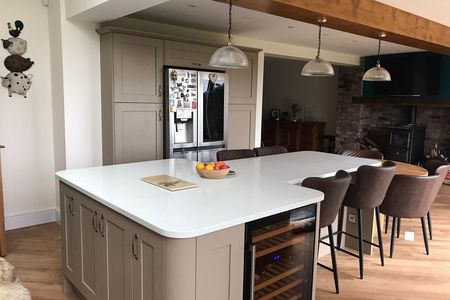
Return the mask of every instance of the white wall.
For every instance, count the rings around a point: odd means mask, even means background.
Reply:
[[[326,122],[325,132],[328,134],[335,134],[336,126],[336,115],[338,91],[338,67],[334,66],[335,70],[335,76],[319,78],[315,77],[305,77],[300,75],[303,66],[306,62],[297,60],[266,57],[265,62],[263,102],[263,118],[268,119],[271,109],[281,109],[281,111],[286,111],[291,112],[290,105],[296,103],[305,108],[305,118],[309,121],[321,121]]]
[[[7,148],[2,153],[3,168],[5,212],[7,224],[7,228],[14,227],[18,216],[29,213],[40,212],[46,214],[55,207],[55,189],[53,172],[54,168],[52,117],[51,79],[50,72],[49,38],[47,8],[41,5],[41,1],[33,0],[17,0],[13,1],[2,1],[0,12],[0,37],[4,39],[10,37],[5,23],[21,19],[25,25],[20,37],[28,41],[28,51],[23,55],[32,59],[36,63],[25,73],[33,74],[32,85],[27,100],[17,94],[9,99],[7,89],[0,86],[0,144],[5,144]],[[9,54],[6,50],[0,47],[0,58],[1,63]],[[1,75],[5,76],[10,72],[1,64]]]
[[[52,75],[53,108],[54,112],[53,116],[55,124],[55,138],[54,143],[57,163],[56,170],[95,166],[100,165],[102,160],[101,141],[100,59],[100,50],[99,35],[95,32],[97,25],[93,23],[67,21],[65,15],[65,0],[49,0],[50,39]]]

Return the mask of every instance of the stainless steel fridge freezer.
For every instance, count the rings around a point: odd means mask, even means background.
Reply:
[[[226,148],[227,138],[228,104],[228,75],[220,71],[206,71],[194,69],[182,69],[171,67],[164,67],[165,82],[164,87],[164,94],[165,124],[164,128],[165,142],[165,158],[177,157],[206,162],[216,160],[216,151]]]

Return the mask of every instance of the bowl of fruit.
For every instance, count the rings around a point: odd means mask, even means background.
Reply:
[[[226,163],[222,161],[217,161],[219,162],[202,163],[202,162],[197,163],[196,168],[197,171],[200,176],[204,178],[213,179],[220,179],[226,177],[230,170],[230,168]]]

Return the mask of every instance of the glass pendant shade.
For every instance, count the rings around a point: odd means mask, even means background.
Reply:
[[[240,49],[235,46],[230,42],[225,46],[220,48],[214,52],[210,59],[209,64],[210,66],[215,67],[229,69],[239,69],[248,68],[249,64],[248,58],[246,56]]]
[[[334,74],[334,70],[332,66],[328,61],[324,60],[319,57],[314,58],[316,59],[310,61],[303,66],[301,73],[302,76],[314,76],[318,77],[323,76],[333,76]]]
[[[387,70],[380,66],[380,63],[378,62],[375,67],[372,68],[366,71],[363,76],[363,80],[366,81],[391,81],[391,76],[389,72]]]

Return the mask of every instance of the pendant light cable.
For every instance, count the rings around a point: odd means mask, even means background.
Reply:
[[[321,42],[322,27],[322,23],[320,21],[319,23],[319,29],[318,44],[318,49],[316,59],[320,58]]]
[[[378,52],[377,63],[376,63],[379,67],[380,65],[380,57],[381,41],[381,37],[377,40],[379,41],[378,46]]]

